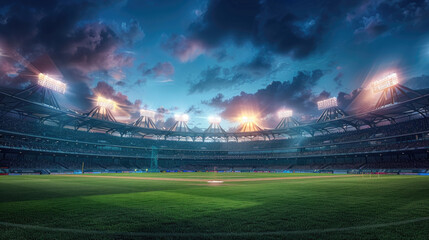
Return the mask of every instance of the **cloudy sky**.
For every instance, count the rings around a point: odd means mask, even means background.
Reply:
[[[139,108],[156,110],[166,122],[175,113],[189,113],[191,127],[207,128],[207,115],[221,115],[226,129],[236,126],[234,119],[243,114],[253,114],[265,119],[259,123],[265,127],[272,127],[276,123],[275,113],[282,108],[293,109],[296,117],[300,119],[317,116],[316,101],[330,97],[337,96],[342,108],[349,109],[364,102],[358,100],[368,83],[376,78],[395,71],[403,84],[415,88],[429,88],[429,0],[368,0],[364,1],[336,0],[299,1],[263,0],[170,0],[79,1],[51,0],[40,1],[26,0],[0,0],[0,82],[3,87],[22,88],[35,81],[38,71],[55,76],[68,84],[67,92],[61,99],[65,107],[87,111],[93,106],[94,96],[101,95],[114,99],[122,106],[123,111],[117,113],[118,120],[131,121],[137,117]]]

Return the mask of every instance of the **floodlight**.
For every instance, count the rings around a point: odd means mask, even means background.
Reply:
[[[41,72],[38,76],[38,85],[55,91],[60,93],[64,94],[66,90],[66,84],[60,81],[54,79],[42,73]]]
[[[186,114],[175,114],[174,117],[176,121],[181,122],[187,122],[189,120],[189,116]]]
[[[255,121],[255,118],[252,116],[242,116],[241,118],[241,122],[244,123],[250,123]]]
[[[154,119],[156,114],[154,111],[143,109],[141,109],[140,112],[140,116],[146,117]]]
[[[397,84],[398,84],[398,78],[396,73],[392,73],[379,80],[374,81],[371,85],[374,94],[375,93],[380,92],[387,88],[394,86]]]
[[[104,97],[99,96],[97,99],[97,106],[99,106],[99,107],[111,110],[115,109],[116,105],[116,104],[113,100],[104,98]]]
[[[209,116],[208,119],[209,123],[214,124],[219,124],[221,121],[221,117],[217,116]]]
[[[279,118],[285,118],[292,117],[293,115],[293,111],[291,110],[286,110],[284,109],[277,112]]]
[[[336,107],[338,106],[337,99],[336,97],[332,97],[334,98],[330,98],[325,100],[319,101],[317,103],[319,111],[320,110]]]

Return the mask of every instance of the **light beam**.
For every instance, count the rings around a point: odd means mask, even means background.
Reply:
[[[387,88],[394,86],[398,84],[398,77],[396,73],[392,73],[388,75],[379,80],[377,80],[371,83],[371,86],[373,93],[377,93],[382,91]]]
[[[98,96],[97,101],[97,106],[99,106],[99,107],[111,110],[114,110],[116,107],[116,102],[110,99],[107,99],[101,96]]]

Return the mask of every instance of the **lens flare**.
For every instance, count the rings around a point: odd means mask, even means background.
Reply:
[[[245,115],[241,117],[241,123],[248,123],[255,122],[256,118],[253,116],[247,116]]]
[[[116,102],[110,99],[107,99],[101,96],[98,96],[97,101],[97,106],[99,106],[99,107],[111,110],[114,110],[116,107]]]
[[[399,83],[398,81],[398,77],[396,73],[392,73],[388,75],[379,80],[377,80],[371,83],[371,87],[374,94],[375,93],[380,92],[387,88],[394,86]]]
[[[64,94],[66,90],[66,84],[51,77],[42,73],[41,72],[38,76],[38,85],[55,91],[60,93]]]

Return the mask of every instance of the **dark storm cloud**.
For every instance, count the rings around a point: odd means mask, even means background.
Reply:
[[[70,34],[68,38],[57,50],[59,61],[70,67],[76,68],[85,73],[102,70],[108,70],[120,67],[128,66],[132,65],[133,58],[126,54],[116,52],[121,44],[121,40],[108,26],[98,23],[93,23],[77,29]]]
[[[190,84],[189,93],[200,93],[212,90],[219,90],[242,84],[254,82],[263,78],[268,78],[277,72],[285,68],[287,64],[282,64],[274,65],[274,61],[271,54],[265,51],[261,51],[253,57],[250,61],[238,64],[229,68],[223,68],[219,66],[213,66],[201,72],[199,77],[196,82],[191,82]]]
[[[370,38],[371,39],[376,37],[388,31],[389,27],[381,20],[378,14],[377,15],[368,17],[363,17],[362,22],[362,26],[361,26],[354,31],[354,33],[357,37],[362,39],[366,38]]]
[[[427,17],[429,13],[429,2],[425,0],[416,0],[412,1],[406,0],[399,0],[395,1],[369,1],[365,3],[359,8],[354,11],[349,12],[347,18],[355,27],[355,34],[359,40],[371,40],[385,33],[388,33],[394,35],[412,33],[421,33],[426,32],[429,25],[429,20]]]
[[[255,57],[248,62],[243,63],[236,66],[231,70],[244,73],[248,73],[254,77],[260,78],[265,76],[269,74],[269,73],[273,68],[274,66],[272,65],[274,60],[270,53],[268,53],[264,51],[260,51]]]
[[[337,88],[339,88],[343,86],[342,80],[343,76],[343,73],[341,72],[337,74],[334,79],[333,79],[336,84],[337,84]]]
[[[339,92],[337,98],[339,108],[340,108],[347,111],[348,109],[356,98],[362,91],[362,89],[360,88],[352,91],[351,93]]]
[[[221,49],[221,50],[213,52],[211,55],[213,57],[219,62],[222,62],[228,59],[233,59],[233,57],[229,55],[228,54],[226,50],[225,49]]]
[[[203,49],[196,53],[201,54],[204,50],[218,47],[223,45],[225,41],[232,40],[239,45],[244,42],[249,41],[258,47],[262,47],[277,53],[288,55],[294,58],[305,58],[315,51],[320,45],[331,24],[336,23],[339,19],[344,20],[348,10],[359,3],[358,1],[317,1],[311,2],[291,1],[229,0],[213,0],[208,3],[207,8],[203,15],[190,25],[188,36],[172,36],[163,43],[164,48],[183,61],[185,53],[194,52],[195,59],[195,44],[190,43],[198,43],[198,47]]]
[[[121,37],[125,42],[128,46],[132,46],[135,42],[140,40],[144,38],[145,36],[144,32],[138,21],[134,19],[131,19],[128,23],[126,22],[122,22],[121,25],[121,29],[120,33]]]
[[[404,84],[405,85],[410,88],[413,89],[417,90],[420,89],[424,89],[429,88],[429,75],[422,75],[420,76],[411,78],[405,81]]]
[[[315,70],[311,72],[305,72],[301,71],[290,81],[286,81],[282,82],[278,81],[274,81],[264,88],[259,90],[253,94],[243,92],[239,93],[241,94],[225,100],[223,95],[219,94],[211,100],[203,102],[204,104],[222,109],[221,117],[231,120],[236,117],[243,110],[248,110],[257,112],[263,115],[266,115],[277,112],[280,108],[287,107],[292,109],[297,112],[304,113],[310,113],[316,109],[316,100],[326,95],[325,91],[320,95],[316,95],[312,92],[312,88],[320,79],[323,75],[322,70]]]
[[[210,67],[200,73],[200,76],[198,81],[190,84],[189,92],[190,94],[195,93],[201,93],[210,90],[219,90],[227,88],[238,84],[242,84],[251,79],[246,77],[246,75],[239,73],[233,73],[227,69],[222,68],[218,66],[213,66],[215,67]]]
[[[206,10],[190,25],[186,34],[182,35],[173,35],[165,38],[162,44],[163,48],[184,62],[195,59],[199,55],[216,48],[221,48],[231,40],[239,46],[246,42],[251,42],[255,47],[268,49],[274,53],[290,56],[296,59],[306,58],[318,50],[322,52],[330,48],[329,42],[332,37],[355,35],[356,40],[360,43],[386,35],[397,35],[411,33],[424,33],[429,27],[429,2],[425,0],[413,0],[382,1],[374,0],[350,1],[344,0],[322,1],[232,0],[212,0],[208,2]],[[338,31],[339,26],[345,27]]]
[[[48,71],[59,69],[63,76],[63,80],[69,85],[70,99],[77,107],[85,109],[91,105],[88,99],[92,94],[89,85],[94,82],[88,75],[96,71],[111,73],[115,79],[118,73],[122,73],[121,68],[132,66],[133,58],[127,54],[118,51],[122,46],[131,44],[142,37],[141,26],[134,20],[122,25],[120,31],[116,32],[109,26],[103,23],[87,21],[101,8],[110,5],[112,1],[93,1],[89,0],[75,1],[24,1],[2,1],[2,9],[0,19],[0,44],[2,49],[6,49],[10,52],[14,52],[31,62],[42,55],[49,55],[52,59],[52,67]],[[12,69],[1,69],[0,82],[6,86],[11,79],[10,73]],[[12,78],[12,82],[29,81],[28,77],[23,78],[19,75]],[[25,71],[22,66],[18,71]]]

